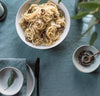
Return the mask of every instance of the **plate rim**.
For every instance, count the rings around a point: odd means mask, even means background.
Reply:
[[[28,71],[31,71],[29,73],[32,76],[33,82],[32,82],[33,83],[33,86],[31,90],[30,93],[27,94],[27,91],[28,89],[26,90],[26,96],[31,96],[35,88],[35,76],[33,71],[29,65],[29,64],[26,64],[26,68],[29,68],[29,70],[27,69],[27,74],[28,74]],[[28,85],[28,82],[27,82],[27,85]],[[27,78],[28,78],[28,77]],[[28,80],[27,80],[28,81]],[[28,87],[27,87],[28,88]]]

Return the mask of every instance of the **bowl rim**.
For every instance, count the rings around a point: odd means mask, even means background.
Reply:
[[[98,62],[98,66],[93,69],[94,70],[88,71],[84,71],[80,69],[82,68],[78,68],[75,63],[75,59],[74,58],[76,53],[80,48],[85,47],[90,47],[98,51],[99,51],[96,47],[88,45],[89,44],[83,45],[82,45],[76,48],[76,49],[73,54],[72,58],[73,64],[74,65],[76,69],[79,69],[77,70],[83,73],[90,73],[96,70],[100,65]]]
[[[9,96],[17,94],[21,89],[23,85],[24,81],[24,77],[22,73],[19,69],[14,67],[8,66],[9,67],[5,67],[0,70],[0,72],[6,69],[12,69],[17,71],[22,77],[21,80],[22,78],[22,84],[18,90],[17,92],[16,90],[16,92],[12,94],[8,94],[1,92],[0,93],[2,93],[4,95],[8,95]]]
[[[65,17],[68,17],[65,19],[68,19],[68,24],[66,21],[66,26],[63,32],[62,34],[65,33],[67,34],[64,34],[64,37],[62,39],[61,36],[59,40],[61,41],[57,42],[58,40],[53,44],[50,46],[42,46],[42,48],[40,44],[40,46],[33,45],[35,44],[30,44],[30,42],[28,42],[21,37],[23,36],[21,36],[19,31],[17,27],[18,26],[17,23],[17,18],[19,14],[18,14],[22,8],[24,5],[25,7],[25,4],[29,3],[29,0],[28,0],[24,2],[18,10],[16,16],[16,20],[15,18],[16,22],[15,22],[17,33],[21,40],[27,45],[33,48],[38,49],[50,49],[57,46],[58,45],[65,39],[69,32],[71,23],[70,16],[70,15],[67,8],[65,6],[61,1],[60,4],[55,4],[58,6],[63,6],[63,7],[66,12]],[[67,33],[66,30],[65,29],[66,29],[67,26]],[[67,15],[66,16],[66,14],[67,14]]]

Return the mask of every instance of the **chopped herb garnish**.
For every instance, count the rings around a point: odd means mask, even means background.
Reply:
[[[59,11],[59,16],[62,17],[62,15]]]
[[[29,8],[28,13],[33,13],[33,11],[34,10],[30,9]]]
[[[31,10],[31,13],[33,13],[33,10]]]

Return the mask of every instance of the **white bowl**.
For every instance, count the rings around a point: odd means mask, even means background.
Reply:
[[[96,55],[96,58],[94,62],[92,63],[94,64],[90,64],[92,65],[85,67],[87,66],[83,66],[79,63],[78,56],[80,53],[81,52],[84,50],[88,50],[92,52],[93,53],[95,53],[99,51],[99,49],[98,51],[95,47],[91,46],[89,46],[85,45],[87,46],[84,45],[82,46],[77,48],[73,54],[73,62],[76,68],[80,71],[85,73],[89,73],[94,71],[99,67],[100,63],[100,54]]]
[[[20,21],[22,17],[26,10],[27,8],[28,10],[30,1],[26,1],[21,7],[18,11],[17,15],[16,16],[16,26],[17,32],[22,41],[26,44],[33,48],[40,49],[47,49],[52,48],[56,46],[62,42],[64,40],[68,33],[70,28],[70,17],[68,11],[64,5],[63,4],[63,3],[58,4],[58,0],[50,0],[53,2],[61,8],[65,14],[66,22],[66,26],[64,31],[61,36],[59,40],[54,43],[53,45],[49,46],[36,46],[31,43],[26,41],[25,38],[23,31],[20,25]]]
[[[22,72],[16,68],[13,67],[7,67],[0,70],[0,93],[2,93],[3,95],[11,96],[11,95],[14,95],[17,94],[21,90],[23,84],[24,78]],[[16,74],[16,77],[13,83],[9,88],[7,88],[8,77],[9,78],[11,70],[14,70]],[[6,88],[7,88],[7,89]],[[6,89],[6,90],[5,90]]]

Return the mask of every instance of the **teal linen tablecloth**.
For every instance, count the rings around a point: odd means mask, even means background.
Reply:
[[[0,21],[0,58],[12,58],[10,57],[17,58],[24,58],[31,59],[33,63],[34,62],[35,62],[37,57],[40,57],[41,62],[40,67],[40,96],[100,96],[100,74],[99,70],[93,73],[89,74],[85,74],[78,71],[74,66],[72,60],[72,55],[75,49],[81,45],[88,44],[88,40],[86,39],[75,42],[78,37],[80,36],[82,29],[82,24],[81,20],[71,20],[71,27],[68,35],[64,41],[58,46],[54,48],[47,50],[40,50],[34,49],[24,44],[20,39],[17,34],[15,26],[15,19],[18,8],[26,1],[24,0],[1,0],[7,5],[8,13],[6,20],[3,22],[1,23]],[[71,16],[75,15],[75,5],[77,1],[78,0],[63,0],[63,2],[67,8]],[[100,49],[100,32],[99,28],[100,24],[98,26],[97,24],[98,38],[98,39],[95,44],[96,48]],[[36,96],[36,94],[32,95],[35,96]]]

